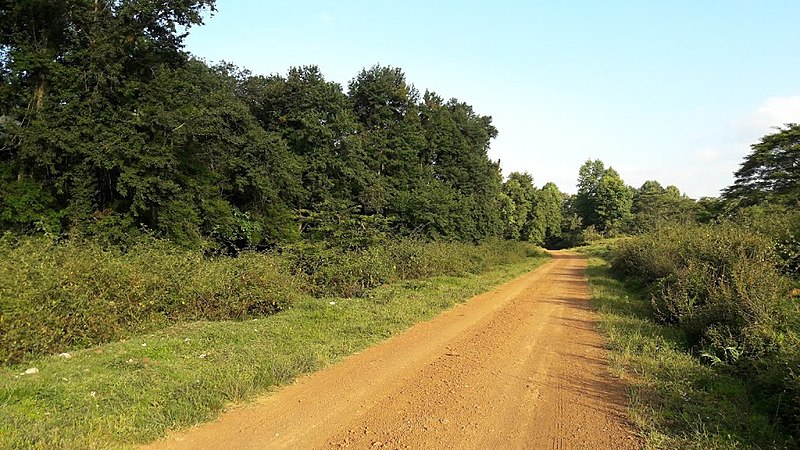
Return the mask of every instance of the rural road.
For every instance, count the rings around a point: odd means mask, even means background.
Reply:
[[[246,407],[227,412],[216,421],[172,435],[145,448],[178,449],[371,448],[427,448],[632,449],[642,448],[626,418],[623,385],[608,374],[603,339],[597,334],[585,276],[586,261],[575,254],[555,252],[553,260],[531,272],[371,348],[358,353],[325,370],[307,376]]]

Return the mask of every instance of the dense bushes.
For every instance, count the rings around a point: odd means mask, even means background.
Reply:
[[[126,253],[108,251],[89,243],[53,244],[46,239],[30,238],[13,239],[7,236],[0,243],[0,337],[0,363],[19,361],[28,353],[58,352],[73,347],[82,347],[153,329],[172,321],[204,319],[236,319],[272,313],[288,306],[302,285],[290,275],[287,260],[272,255],[246,254],[239,258],[205,259],[201,253],[182,251],[161,243],[143,244]]]
[[[245,252],[236,257],[207,258],[200,251],[186,251],[164,242],[153,241],[138,244],[127,252],[105,250],[91,242],[55,244],[45,238],[17,238],[6,235],[0,243],[0,363],[17,362],[32,354],[60,352],[70,348],[88,346],[159,328],[177,321],[240,319],[273,313],[291,306],[293,299],[302,294],[341,296],[362,295],[369,289],[387,282],[445,274],[457,275],[481,272],[494,265],[519,261],[527,257],[531,247],[521,244],[500,242],[481,245],[400,241],[361,250],[313,249],[293,249],[267,254]]]
[[[304,246],[302,252],[295,249],[288,252],[295,260],[295,266],[310,279],[310,293],[319,296],[360,296],[370,289],[388,282],[442,275],[460,276],[470,273],[480,273],[496,265],[521,261],[525,257],[539,254],[535,247],[526,244],[498,240],[479,245],[451,242],[426,242],[404,239],[371,246],[367,248],[345,251],[335,248],[316,248],[312,246]]]
[[[650,292],[654,314],[661,322],[677,326],[684,332],[691,350],[713,364],[720,364],[751,380],[760,398],[790,424],[800,427],[800,421],[795,413],[800,407],[800,392],[796,375],[800,372],[800,342],[798,336],[800,313],[797,302],[789,298],[793,280],[781,275],[787,263],[776,250],[776,242],[765,235],[754,233],[752,228],[731,224],[697,226],[674,226],[620,242],[615,252],[612,265],[616,273],[643,281]]]

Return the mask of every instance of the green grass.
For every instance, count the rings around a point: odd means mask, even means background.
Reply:
[[[745,381],[728,374],[724,370],[702,364],[696,357],[687,352],[686,338],[678,329],[657,324],[641,287],[618,281],[611,276],[608,263],[602,258],[608,248],[602,244],[582,250],[590,255],[588,274],[593,300],[600,316],[602,332],[607,336],[610,353],[611,370],[626,382],[628,389],[629,415],[643,437],[648,449],[743,449],[796,448],[797,443],[790,436],[772,427],[771,412],[760,410],[758,400],[749,392]]]
[[[249,321],[198,322],[173,326],[152,334],[73,352],[71,358],[51,356],[0,369],[0,448],[124,448],[158,439],[167,432],[213,419],[232,403],[245,402],[304,373],[319,369],[396,333],[418,321],[427,319],[456,304],[526,272],[545,261],[542,256],[513,264],[498,266],[479,275],[445,276],[396,283],[378,288],[361,298],[314,298],[306,296],[296,301],[290,309],[275,315]],[[21,375],[32,366],[40,371],[34,375]]]

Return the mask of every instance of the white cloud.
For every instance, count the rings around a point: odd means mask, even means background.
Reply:
[[[331,23],[335,22],[336,18],[332,15],[327,13],[323,13],[320,17],[320,20],[324,23]]]
[[[800,122],[800,96],[787,96],[785,97],[771,97],[767,99],[752,112],[739,120],[733,125],[745,137],[759,137],[772,132],[773,127],[781,126],[787,123],[796,123]]]

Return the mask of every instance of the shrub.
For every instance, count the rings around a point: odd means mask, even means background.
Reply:
[[[334,296],[362,296],[375,287],[389,282],[441,275],[459,275],[482,272],[496,265],[516,262],[537,253],[530,245],[517,243],[493,242],[480,245],[456,243],[427,243],[413,240],[393,241],[365,248],[347,249],[327,247],[323,244],[307,244],[283,250],[283,254],[244,252],[237,257],[206,257],[201,250],[190,250],[142,236],[125,251],[108,249],[91,240],[57,243],[41,237],[14,237],[8,234],[0,239],[0,364],[19,362],[31,355],[61,352],[71,348],[85,347],[160,328],[176,322],[202,320],[238,320],[275,313],[290,306],[299,295]]]
[[[6,235],[0,242],[0,363],[18,362],[30,354],[61,352],[69,348],[84,347],[155,329],[176,321],[207,319],[238,319],[272,313],[289,306],[301,290],[302,284],[291,273],[286,260],[275,255],[246,254],[239,258],[206,259],[200,252],[182,250],[162,242],[137,245],[126,253],[104,250],[90,243],[73,243],[55,244],[43,238],[12,238]]]
[[[442,275],[460,276],[471,273],[481,273],[494,266],[521,261],[526,257],[542,255],[541,251],[529,244],[506,241],[491,241],[479,245],[453,242],[427,242],[411,239],[401,239],[362,249],[346,249],[329,247],[322,243],[311,244],[306,243],[286,248],[284,252],[292,257],[298,272],[306,275],[310,283],[309,292],[317,296],[362,296],[371,289],[386,283]]]
[[[797,334],[800,323],[800,305],[790,297],[791,280],[783,275],[787,266],[785,256],[779,254],[781,247],[767,234],[762,234],[746,220],[742,225],[727,223],[713,225],[670,227],[621,242],[612,257],[612,267],[617,274],[643,280],[650,290],[655,319],[681,328],[688,337],[690,346],[708,362],[718,364],[747,379],[755,397],[760,398],[775,417],[800,432],[800,385],[797,378],[800,371],[800,345]]]

